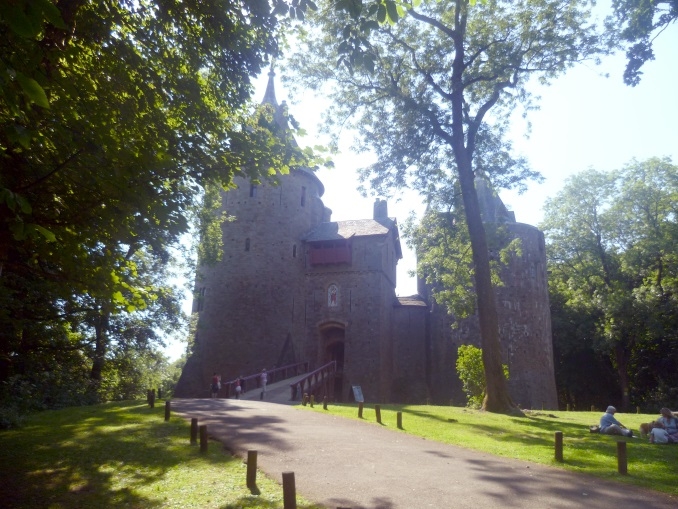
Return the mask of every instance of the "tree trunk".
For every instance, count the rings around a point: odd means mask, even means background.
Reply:
[[[106,311],[100,309],[98,316],[94,317],[95,339],[95,347],[90,374],[90,379],[92,383],[92,391],[97,392],[102,379],[102,373],[105,361],[105,357],[107,352],[107,341],[108,315]]]
[[[629,355],[628,355],[627,350],[620,342],[614,347],[615,363],[617,369],[617,373],[619,377],[619,381],[621,392],[622,402],[621,409],[625,411],[629,410],[631,406],[630,401],[629,387],[628,366]]]
[[[450,102],[452,109],[452,128],[451,135],[443,135],[453,149],[471,243],[474,267],[476,296],[480,330],[482,354],[486,381],[486,394],[482,408],[491,412],[518,415],[523,415],[510,396],[502,365],[495,291],[492,285],[488,250],[486,237],[475,186],[472,162],[475,134],[484,114],[479,112],[475,119],[475,127],[469,126],[467,132],[464,123],[464,95],[465,50],[464,43],[467,19],[466,4],[460,0],[457,0],[455,8],[455,29],[452,36],[455,56],[452,65],[452,91]],[[481,109],[486,112],[497,99],[496,97]]]
[[[509,392],[508,384],[503,372],[495,290],[491,282],[491,275],[487,242],[471,168],[470,161],[464,161],[462,166],[458,157],[457,161],[465,211],[471,242],[475,275],[475,284],[481,340],[482,353],[486,382],[486,393],[482,409],[496,413],[523,414],[513,402]]]

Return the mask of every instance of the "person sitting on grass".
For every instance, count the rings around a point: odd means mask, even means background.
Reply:
[[[628,437],[632,437],[633,435],[632,431],[619,422],[614,416],[616,409],[614,406],[608,406],[605,413],[603,415],[600,420],[600,433],[602,434],[619,435]]]
[[[660,410],[662,417],[659,418],[657,422],[662,424],[663,428],[667,433],[669,437],[669,442],[674,443],[678,443],[678,420],[673,414],[670,409],[665,407]]]
[[[656,421],[649,424],[650,425],[649,442],[655,444],[666,444],[670,443],[670,439],[668,433],[661,422]]]

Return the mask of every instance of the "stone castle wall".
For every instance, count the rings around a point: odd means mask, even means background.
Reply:
[[[280,185],[262,184],[253,189],[246,179],[236,179],[237,188],[224,194],[224,211],[236,219],[223,224],[224,259],[212,267],[199,266],[194,311],[199,311],[195,351],[188,360],[176,390],[177,397],[206,397],[212,372],[219,372],[224,381],[288,363],[307,361],[314,368],[336,359],[341,371],[335,388],[337,400],[351,400],[351,385],[360,385],[367,402],[392,402],[423,403],[426,399],[439,404],[465,404],[465,397],[454,367],[460,343],[480,346],[477,316],[459,322],[453,330],[453,318],[440,306],[424,297],[395,298],[396,266],[400,254],[397,225],[386,217],[386,203],[376,202],[374,222],[358,221],[362,228],[378,228],[379,234],[362,233],[350,236],[351,263],[311,264],[309,233],[321,224],[339,229],[340,223],[329,223],[329,212],[322,203],[323,185],[312,173],[303,170],[293,170],[290,175],[280,177]],[[497,289],[502,355],[510,370],[509,388],[516,404],[531,408],[557,408],[543,236],[535,227],[513,222],[508,216],[507,229],[522,241],[522,255],[514,257],[501,275],[506,285]],[[497,205],[493,217],[507,218],[507,212]],[[336,290],[335,301],[330,298],[330,288]]]
[[[239,177],[235,181],[237,188],[224,193],[223,211],[236,218],[223,224],[223,260],[213,266],[200,266],[196,277],[194,311],[200,310],[195,341],[195,353],[188,360],[177,387],[177,396],[193,396],[206,392],[213,371],[220,373],[225,381],[241,375],[248,375],[277,364],[281,360],[296,359],[296,352],[305,347],[303,314],[305,298],[305,255],[301,236],[322,221],[325,210],[320,197],[324,190],[318,178],[304,170],[294,170],[276,186],[266,183],[252,188],[248,180]]]

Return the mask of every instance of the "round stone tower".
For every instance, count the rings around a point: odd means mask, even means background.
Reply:
[[[486,182],[476,178],[476,187],[483,217],[486,227],[491,224],[503,226],[508,239],[520,239],[520,253],[514,253],[501,271],[502,286],[495,287],[502,359],[509,369],[509,390],[514,401],[522,408],[541,409],[557,409],[558,405],[553,362],[553,351],[544,236],[538,228],[530,225],[516,222],[513,213],[508,210]],[[434,401],[445,402],[452,400],[457,404],[463,404],[466,399],[459,380],[455,373],[457,350],[460,345],[471,344],[481,347],[479,323],[477,314],[458,321],[453,328],[454,317],[447,314],[447,310],[433,302],[431,316],[431,344],[430,367],[431,396]],[[424,295],[428,290],[422,281],[419,289]]]
[[[255,184],[241,176],[233,180],[236,188],[223,193],[221,211],[234,218],[223,223],[223,259],[212,266],[200,266],[197,271],[193,312],[198,314],[194,353],[188,360],[176,389],[178,397],[197,397],[205,395],[212,374],[217,371],[225,382],[241,375],[250,375],[263,369],[296,362],[304,327],[304,287],[305,263],[301,237],[329,215],[322,202],[324,186],[311,171],[306,169],[292,169],[288,175],[279,175],[276,183],[266,182]],[[280,112],[273,90],[272,72],[264,102],[271,104]]]

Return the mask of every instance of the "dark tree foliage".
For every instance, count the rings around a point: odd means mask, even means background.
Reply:
[[[594,345],[598,344],[596,322],[597,316],[583,307],[568,306],[562,294],[551,290],[550,297],[554,355],[554,368],[559,402],[559,406],[564,408],[569,404],[571,408],[582,411],[588,410],[593,406],[598,409],[618,399],[618,380],[609,356],[601,354]],[[585,365],[587,369],[580,369]]]
[[[613,0],[613,6],[617,23],[621,26],[620,38],[629,45],[627,52],[628,63],[624,73],[624,82],[628,85],[635,86],[640,82],[642,75],[641,67],[649,60],[654,60],[653,40],[678,19],[678,0]]]
[[[607,366],[613,367],[617,393],[606,401],[597,398],[595,405],[618,404],[624,408],[640,407],[676,406],[678,381],[678,316],[676,304],[678,297],[678,257],[675,249],[678,238],[676,222],[678,189],[678,168],[668,159],[653,158],[642,162],[634,161],[619,171],[605,173],[589,170],[569,179],[563,190],[545,205],[545,220],[541,226],[546,235],[557,379],[562,396],[580,401],[584,391],[596,392],[588,386],[600,374],[599,389],[604,389],[609,380]],[[594,359],[590,375],[576,372],[577,360],[583,357]]]
[[[250,104],[251,78],[259,74],[268,61],[279,54],[277,39],[278,23],[267,0],[204,1],[194,0],[17,0],[0,3],[0,383],[10,384],[22,377],[36,381],[59,368],[81,389],[75,392],[96,396],[112,375],[105,363],[131,346],[142,355],[162,340],[160,332],[178,328],[178,296],[169,282],[173,249],[188,230],[205,186],[227,187],[236,173],[263,179],[305,159],[288,134],[281,136],[269,110],[257,114]]]

